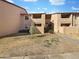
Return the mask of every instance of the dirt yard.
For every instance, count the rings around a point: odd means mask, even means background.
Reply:
[[[0,57],[8,57],[11,56],[9,57],[14,56],[21,56],[36,55],[42,55],[55,54],[66,53],[79,52],[79,40],[66,35],[58,34],[46,34],[42,35],[41,34],[37,35],[28,35],[16,36],[12,36],[8,37],[10,36],[6,37],[0,38]]]

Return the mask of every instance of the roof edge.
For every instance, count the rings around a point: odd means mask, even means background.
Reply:
[[[7,1],[5,0],[0,0],[2,1],[12,5],[22,9],[27,13],[26,9],[15,4]]]

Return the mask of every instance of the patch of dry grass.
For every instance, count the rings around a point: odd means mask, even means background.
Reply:
[[[75,50],[75,51],[79,50],[78,46],[79,48],[79,45],[77,45],[78,50],[77,48],[76,50],[76,45],[72,44],[74,43],[69,43],[68,41],[64,41],[64,39],[60,37],[55,34],[48,34],[40,35],[42,34],[38,34],[36,35],[30,35],[18,36],[14,37],[16,36],[1,38],[0,41],[0,56],[23,56],[27,55],[25,56],[30,55],[38,55],[42,54],[40,55],[45,54],[55,54],[67,52]]]

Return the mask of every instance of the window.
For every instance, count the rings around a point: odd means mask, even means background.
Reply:
[[[33,14],[33,18],[41,18],[41,14]]]
[[[51,15],[49,15],[51,14],[47,15],[46,14],[45,19],[51,19]]]
[[[69,13],[63,13],[62,15],[61,13],[61,18],[69,18],[71,14]]]
[[[35,24],[35,26],[41,26],[41,24]]]
[[[70,23],[63,23],[65,24],[61,24],[61,26],[70,26]]]
[[[25,16],[25,20],[28,20],[30,18],[27,16]]]
[[[75,15],[75,19],[79,19],[79,14],[75,14],[74,17]]]

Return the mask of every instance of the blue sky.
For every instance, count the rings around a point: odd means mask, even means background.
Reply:
[[[79,0],[6,0],[17,5],[24,7],[28,12],[29,13],[49,13],[62,12],[79,12]]]

